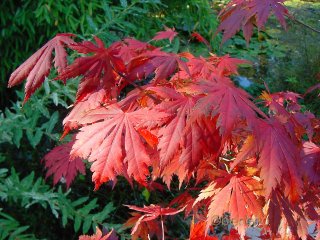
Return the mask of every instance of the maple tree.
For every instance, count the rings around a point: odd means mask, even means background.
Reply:
[[[127,206],[132,210],[144,213],[135,212],[125,225],[133,228],[132,233],[133,239],[147,239],[153,235],[163,239],[166,232],[163,222],[164,217],[184,211],[186,216],[193,216],[190,231],[190,239],[218,239],[213,235],[217,219],[228,213],[234,228],[222,239],[234,239],[245,238],[248,220],[257,219],[259,228],[264,229],[261,238],[297,239],[310,237],[307,230],[309,223],[319,221],[320,120],[309,111],[303,111],[299,103],[302,96],[291,92],[272,93],[264,91],[256,104],[249,94],[234,85],[231,76],[236,75],[238,64],[249,64],[244,60],[210,53],[210,57],[196,56],[190,53],[169,53],[148,43],[129,38],[114,43],[107,47],[97,36],[93,41],[76,42],[74,34],[58,34],[20,66],[10,77],[9,87],[19,84],[26,78],[25,101],[31,96],[49,74],[54,50],[54,64],[58,74],[55,80],[67,81],[76,77],[81,78],[73,108],[63,122],[64,128],[63,137],[69,134],[73,135],[72,142],[56,147],[43,158],[48,169],[47,176],[54,175],[54,184],[63,176],[69,186],[78,171],[84,173],[84,159],[91,163],[92,179],[97,190],[103,183],[110,181],[115,185],[119,176],[125,177],[131,184],[136,183],[151,190],[163,188],[157,181],[161,178],[169,189],[175,174],[178,178],[180,186],[194,181],[198,186],[208,185],[196,190],[189,189],[173,200],[169,207],[153,205],[143,207]],[[280,0],[232,0],[220,14],[221,24],[217,31],[224,31],[223,43],[242,28],[245,39],[249,42],[254,26],[262,29],[270,14],[274,14],[285,28],[285,17],[290,15]],[[157,34],[152,41],[168,39],[170,43],[177,34],[174,29],[167,28]],[[81,54],[73,63],[67,63],[65,47]],[[95,236],[84,236],[80,239],[111,239],[111,233],[102,237],[102,233],[99,229]],[[197,33],[192,36],[208,46],[209,42]],[[197,191],[199,196],[195,197],[188,191]],[[128,93],[128,85],[134,88]],[[147,77],[150,81],[144,82]]]

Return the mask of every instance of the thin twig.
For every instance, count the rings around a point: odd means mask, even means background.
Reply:
[[[162,234],[162,240],[165,240],[164,227],[164,225],[162,215],[161,216],[161,220]]]
[[[292,16],[293,17],[290,17],[291,20],[302,25],[307,28],[315,32],[320,34],[320,30],[316,29],[309,25],[299,20]]]
[[[114,66],[111,64],[110,64],[113,70],[121,77],[129,84],[136,88],[142,92],[144,92],[144,89],[140,86],[133,82],[129,80],[128,79],[124,74],[116,70]],[[157,101],[158,101],[158,99],[148,93],[146,93],[152,100]]]

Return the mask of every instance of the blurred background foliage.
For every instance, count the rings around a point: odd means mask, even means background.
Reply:
[[[180,35],[170,44],[165,40],[166,49],[173,51],[189,51],[197,55],[208,55],[207,47],[190,38],[191,32],[196,31],[209,40],[214,53],[219,55],[228,54],[240,58],[249,59],[254,64],[240,68],[240,75],[234,79],[239,86],[245,88],[255,97],[259,96],[266,84],[272,92],[289,90],[303,94],[309,87],[319,82],[317,78],[320,67],[320,35],[294,22],[289,22],[288,31],[283,31],[275,20],[271,20],[264,31],[256,32],[248,46],[240,33],[220,47],[221,37],[214,34],[218,25],[217,15],[222,6],[229,1],[201,0],[93,0],[89,1],[79,0],[1,0],[0,5],[0,85],[0,239],[76,239],[80,233],[91,233],[96,224],[103,225],[107,229],[113,228],[122,233],[123,239],[129,239],[129,230],[121,229],[119,224],[126,221],[128,213],[123,204],[143,205],[152,202],[169,202],[179,191],[178,186],[172,186],[171,192],[167,191],[159,194],[134,186],[132,190],[122,178],[113,190],[111,185],[106,184],[98,191],[94,192],[90,172],[84,176],[78,176],[75,182],[67,192],[62,182],[53,188],[51,179],[44,180],[45,173],[41,160],[45,154],[57,144],[62,132],[62,120],[67,114],[74,99],[77,81],[68,81],[66,87],[60,82],[52,81],[53,76],[49,76],[40,90],[22,107],[23,94],[23,86],[7,89],[6,85],[12,71],[58,32],[69,32],[76,33],[80,39],[91,39],[94,34],[103,39],[107,44],[128,36],[147,41],[165,26],[174,27]],[[286,3],[296,18],[315,28],[320,29],[320,3],[310,1],[292,0]],[[187,237],[188,231],[185,221],[182,217],[168,223],[169,235],[179,239]],[[318,92],[312,92],[302,101],[306,109],[320,115],[320,102],[315,100]]]

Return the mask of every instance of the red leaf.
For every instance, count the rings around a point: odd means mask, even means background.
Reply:
[[[247,220],[253,216],[258,217],[256,218],[261,219],[263,215],[262,210],[262,205],[258,198],[252,189],[260,184],[255,180],[249,177],[246,177],[226,175],[223,179],[219,179],[211,184],[206,188],[202,190],[199,196],[195,202],[195,204],[200,201],[211,197],[211,202],[209,207],[207,219],[207,229],[217,217],[222,217],[225,212],[230,213],[230,218],[233,222],[235,226],[243,237],[245,234],[245,230],[247,226]]]
[[[146,184],[146,178],[149,173],[148,167],[151,163],[150,158],[146,151],[144,144],[135,127],[139,128],[144,126],[151,127],[159,124],[167,118],[167,114],[152,110],[142,109],[135,111],[130,110],[125,112],[119,108],[119,104],[114,104],[107,107],[99,107],[91,111],[79,120],[79,124],[84,125],[76,136],[76,140],[71,153],[74,157],[88,158],[89,162],[93,162],[91,169],[93,173],[92,179],[95,183],[96,189],[103,183],[109,180],[116,181],[116,175],[122,175],[128,178],[132,177],[141,184]]]
[[[136,231],[139,226],[142,222],[148,222],[156,219],[159,217],[164,216],[168,216],[175,215],[184,210],[182,209],[184,208],[177,210],[178,209],[168,208],[163,208],[157,205],[144,206],[143,208],[135,206],[129,205],[124,205],[126,206],[132,210],[138,211],[146,214],[142,215],[141,216],[136,222],[131,234],[133,235]]]
[[[196,32],[194,32],[190,35],[195,38],[200,42],[204,43],[207,47],[209,50],[210,52],[212,49],[210,44],[200,33]]]
[[[108,233],[107,234],[103,234],[101,230],[97,227],[96,228],[96,232],[95,234],[90,236],[86,235],[83,235],[79,236],[79,240],[118,240],[118,238],[115,234],[114,230],[112,230]]]
[[[71,142],[58,146],[53,149],[44,157],[45,165],[47,169],[46,177],[53,175],[54,179],[53,181],[54,185],[58,183],[62,177],[66,179],[66,184],[68,189],[78,172],[85,174],[85,166],[81,158],[77,158],[73,159],[71,158],[70,153],[72,147],[75,141],[71,141]]]
[[[234,74],[238,74],[237,68],[238,70],[238,65],[245,64],[250,64],[250,61],[245,60],[236,58],[231,58],[230,55],[225,55],[223,56],[218,58],[218,62],[217,67],[219,74],[225,76],[229,76]]]
[[[156,239],[161,239],[162,235],[162,231],[161,223],[157,220],[151,220],[153,221],[144,222],[140,222],[140,223],[137,227],[136,231],[132,234],[131,235],[131,239],[133,240],[137,240],[141,239],[144,240],[148,240],[151,238],[156,237]],[[126,223],[124,223],[123,227],[128,228],[126,227],[133,228],[142,216],[142,214],[135,212],[131,212],[132,217],[128,219]]]
[[[120,79],[118,72],[123,73],[126,71],[125,66],[121,58],[119,56],[118,58],[119,50],[117,46],[122,43],[115,43],[108,48],[105,48],[104,43],[98,37],[94,37],[97,44],[97,46],[91,42],[87,41],[70,45],[70,48],[84,54],[93,53],[93,55],[78,58],[56,78],[65,81],[68,79],[83,75],[81,82],[80,82],[77,94],[77,101],[80,101],[90,93],[103,89],[113,98],[117,97],[118,92],[116,83],[119,83]]]
[[[190,240],[218,240],[218,238],[216,237],[208,236],[206,233],[206,222],[204,221],[197,222],[195,225],[194,220],[194,218],[191,223],[190,230]]]
[[[286,228],[288,226],[290,229],[293,239],[305,238],[308,232],[307,229],[307,224],[300,225],[303,221],[306,223],[306,219],[301,208],[295,204],[290,203],[290,201],[285,197],[283,195],[278,189],[272,191],[270,195],[270,199],[266,205],[267,209],[267,216],[268,224],[274,237],[278,232],[279,228],[284,228],[283,234],[287,234],[288,232]],[[281,239],[286,239],[283,235]]]
[[[51,68],[52,56],[52,52],[55,51],[55,56],[53,60],[55,63],[54,65],[59,74],[66,68],[67,64],[67,54],[64,48],[65,45],[69,46],[75,42],[69,37],[73,37],[75,35],[66,33],[64,34],[58,34],[35,53],[14,71],[11,75],[9,80],[8,87],[11,87],[21,83],[27,77],[27,82],[25,88],[25,95],[24,102],[26,102],[35,91],[43,82],[46,76],[48,76]]]
[[[258,165],[261,170],[260,177],[261,175],[265,189],[265,196],[269,197],[273,189],[274,189],[284,181],[287,195],[294,201],[298,199],[301,192],[302,184],[298,167],[300,161],[298,148],[288,135],[284,127],[278,122],[274,120],[270,120],[267,122],[260,121],[255,127],[255,133],[254,140],[246,142],[236,163],[253,156],[258,155]]]
[[[169,39],[170,43],[171,43],[175,36],[179,34],[174,30],[176,29],[172,28],[169,28],[165,26],[165,31],[161,31],[155,34],[157,35],[151,40],[156,40]]]
[[[147,78],[150,74],[155,73],[154,81],[157,82],[161,80],[165,80],[172,75],[173,75],[178,68],[183,70],[190,75],[190,73],[186,63],[180,59],[179,55],[163,52],[156,48],[155,50],[147,52],[134,59],[129,63],[128,68],[129,76],[128,74],[128,79],[132,81],[139,79],[143,79]]]
[[[160,167],[163,169],[176,157],[178,157],[179,161],[190,173],[197,166],[205,154],[209,153],[217,152],[219,145],[219,139],[215,125],[215,121],[204,116],[202,117],[197,114],[193,114],[193,108],[195,105],[197,98],[182,95],[171,88],[161,87],[152,87],[147,89],[153,91],[158,95],[166,99],[171,99],[171,101],[164,101],[156,107],[156,110],[170,114],[172,116],[172,120],[164,127],[159,130],[159,141],[158,148],[160,156]],[[176,155],[180,151],[182,152],[177,156]],[[212,147],[213,144],[216,147]]]
[[[302,154],[301,152],[302,158],[302,162],[303,170],[305,174],[310,181],[315,183],[319,183],[320,179],[320,147],[311,142],[305,142],[303,145]]]
[[[87,96],[82,100],[77,102],[77,103],[68,115],[63,121],[64,128],[64,132],[61,138],[62,138],[67,135],[70,130],[76,129],[82,125],[78,124],[82,117],[91,110],[92,110],[100,106],[107,101],[107,95],[106,90],[102,89],[100,90],[91,94]]]
[[[241,121],[246,120],[250,127],[255,125],[257,113],[258,113],[262,116],[266,116],[252,103],[249,98],[250,96],[244,91],[236,87],[227,79],[224,80],[226,81],[217,83],[213,82],[204,82],[199,86],[200,92],[206,93],[208,95],[198,100],[196,105],[196,109],[206,115],[212,116],[218,116],[218,120],[217,125],[220,129],[220,134],[224,139],[228,139],[233,131]]]
[[[285,16],[289,16],[288,10],[283,5],[284,0],[233,0],[228,3],[228,5],[220,12],[219,16],[221,20],[221,24],[218,28],[217,32],[223,32],[223,36],[222,43],[229,39],[238,32],[242,28],[244,35],[245,39],[249,42],[253,32],[253,28],[255,25],[262,29],[272,11],[282,26],[286,28]]]

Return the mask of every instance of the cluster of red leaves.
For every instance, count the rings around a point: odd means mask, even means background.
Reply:
[[[288,10],[284,7],[283,2],[286,0],[231,0],[224,9],[220,12],[219,17],[221,21],[220,25],[217,31],[219,32],[223,32],[223,37],[222,42],[225,42],[242,29],[245,38],[248,43],[252,37],[254,26],[256,26],[260,29],[263,28],[270,14],[273,13],[284,28],[286,28],[286,24],[285,17],[290,16]]]
[[[96,232],[95,234],[90,236],[88,235],[83,235],[79,236],[79,240],[118,240],[118,237],[116,235],[114,230],[112,230],[108,233],[104,234],[97,226],[96,228]]]
[[[263,92],[260,103],[265,111],[259,109],[248,94],[234,85],[230,76],[237,74],[237,66],[248,62],[226,56],[195,57],[190,53],[173,54],[134,39],[125,39],[106,47],[100,38],[94,37],[95,43],[88,41],[77,43],[71,40],[72,34],[58,35],[32,56],[11,75],[9,86],[18,84],[27,76],[26,99],[36,90],[49,72],[51,60],[51,50],[55,49],[55,62],[59,74],[56,79],[67,80],[76,77],[81,78],[74,107],[64,121],[64,136],[72,131],[76,134],[72,143],[55,148],[45,159],[50,174],[57,170],[57,178],[63,176],[67,178],[82,169],[79,159],[86,159],[90,162],[96,189],[105,182],[111,181],[115,184],[118,176],[124,176],[130,183],[134,181],[145,187],[155,186],[154,181],[160,178],[170,188],[173,174],[177,176],[181,184],[194,179],[197,184],[208,183],[196,199],[187,194],[175,201],[187,215],[193,214],[195,221],[191,228],[190,239],[216,239],[210,236],[210,228],[216,218],[228,212],[235,228],[225,239],[244,238],[248,226],[243,222],[249,219],[257,219],[261,228],[272,237],[306,238],[308,224],[319,219],[319,186],[320,152],[319,148],[320,132],[319,119],[309,112],[303,112],[299,104],[300,95],[289,92],[271,93]],[[142,208],[128,206],[145,214],[134,213],[127,225],[133,226],[133,237],[146,239],[151,235],[163,234],[165,230],[159,227],[159,217],[176,214],[182,210],[152,206]],[[80,57],[66,66],[64,46],[81,53]],[[176,35],[171,28],[155,36],[155,40],[167,38],[171,39]],[[128,85],[134,85],[134,89],[121,99],[120,94],[125,92]],[[141,81],[146,78],[152,79],[141,87]],[[263,24],[266,18],[262,17],[257,24]]]

